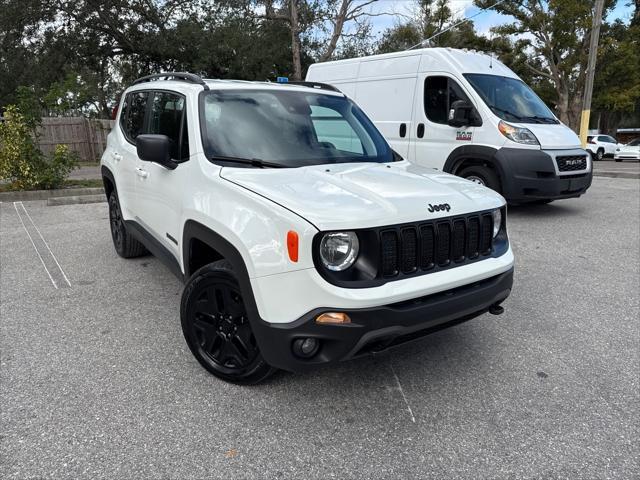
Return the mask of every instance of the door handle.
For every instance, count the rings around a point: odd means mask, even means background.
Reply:
[[[122,155],[119,154],[115,152],[112,152],[111,155],[114,161],[118,162],[122,159]]]
[[[139,167],[136,167],[136,174],[142,178],[147,178],[148,176],[148,172]]]
[[[406,123],[401,123],[399,127],[399,135],[402,139],[403,138],[406,136],[407,127]]]
[[[419,123],[417,127],[417,137],[419,138],[423,138],[425,131],[425,127],[423,123]]]

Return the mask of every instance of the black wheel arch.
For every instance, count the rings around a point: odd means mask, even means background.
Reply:
[[[101,172],[105,193],[108,200],[112,192],[116,192],[117,195],[117,189],[114,175],[109,168],[103,165],[101,168]]]
[[[223,237],[206,226],[194,220],[188,220],[185,224],[183,231],[183,250],[184,282],[188,280],[195,271],[190,266],[190,260],[191,250],[195,240],[204,243],[220,254],[220,258],[228,261],[238,282],[250,322],[261,350],[264,355],[264,331],[269,328],[268,324],[262,319],[259,313],[245,262],[241,254],[236,247]]]
[[[504,178],[504,173],[499,163],[495,157],[498,150],[492,147],[477,145],[464,145],[458,147],[451,152],[448,157],[443,168],[444,172],[455,174],[464,166],[471,165],[488,165],[496,171],[500,179]]]

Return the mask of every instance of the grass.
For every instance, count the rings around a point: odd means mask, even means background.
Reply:
[[[98,179],[90,179],[86,180],[82,179],[74,179],[72,180],[65,180],[63,184],[60,188],[92,188],[103,187],[102,180]],[[4,183],[0,183],[0,192],[15,191],[19,191],[14,188],[12,184]]]

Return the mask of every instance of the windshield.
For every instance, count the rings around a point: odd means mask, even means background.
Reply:
[[[242,90],[210,91],[202,94],[200,106],[203,144],[207,157],[217,163],[234,161],[239,166],[243,163],[247,166],[271,166],[294,167],[323,164],[357,162],[393,162],[392,151],[382,136],[358,107],[346,97],[299,91],[269,90]]]
[[[465,77],[487,105],[498,117],[504,120],[525,123],[559,123],[551,111],[538,96],[534,93],[532,89],[519,79],[485,74],[464,74]]]

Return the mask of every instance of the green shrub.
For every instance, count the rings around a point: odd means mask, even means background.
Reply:
[[[60,187],[68,174],[77,164],[77,156],[74,152],[70,152],[66,145],[57,145],[53,154],[49,158],[40,151],[34,141],[35,133],[16,106],[8,106],[5,112],[4,121],[0,123],[0,179],[9,183],[10,189],[20,190],[37,189],[50,189]]]

